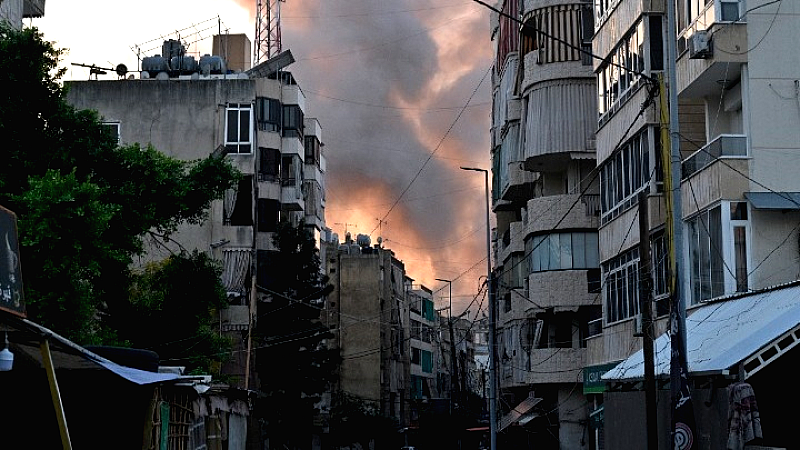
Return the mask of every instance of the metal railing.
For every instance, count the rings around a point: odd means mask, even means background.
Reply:
[[[682,163],[682,179],[687,178],[699,171],[718,159],[725,157],[746,157],[748,153],[747,150],[747,139],[745,135],[719,135],[719,136],[691,155]]]

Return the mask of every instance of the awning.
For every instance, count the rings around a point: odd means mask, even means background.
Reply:
[[[746,294],[737,295],[709,303],[690,312],[686,321],[687,349],[687,359],[690,375],[722,373],[743,362],[746,378],[780,357],[800,342],[800,283],[794,282],[783,286]],[[602,380],[613,381],[643,379],[643,352],[640,350],[603,375]],[[656,376],[668,376],[670,369],[670,333],[665,333],[654,342],[654,360]]]
[[[516,422],[525,421],[526,423],[534,417],[527,417],[531,411],[542,399],[534,397],[533,392],[531,392],[528,397],[519,404],[508,413],[501,418],[498,430],[499,432]]]
[[[27,359],[43,366],[40,344],[43,339],[49,339],[55,369],[90,370],[108,370],[121,377],[138,385],[142,385],[193,378],[171,373],[156,373],[128,367],[117,364],[84,348],[52,331],[32,321],[14,316],[4,311],[0,311],[0,322],[8,333],[10,338],[12,351],[24,353]]]
[[[745,197],[755,209],[766,210],[800,210],[800,192],[745,192]]]

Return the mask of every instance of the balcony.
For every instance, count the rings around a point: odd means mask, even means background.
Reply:
[[[303,211],[305,206],[305,201],[303,197],[301,186],[295,179],[283,180],[281,191],[281,206],[284,211]]]
[[[682,179],[687,179],[713,162],[728,157],[734,157],[738,158],[747,157],[747,137],[744,135],[720,135],[701,149],[696,151],[682,162]]]
[[[513,162],[508,164],[508,183],[503,187],[501,199],[512,202],[524,201],[531,197],[533,190],[533,186],[540,176],[539,173],[528,171],[524,169],[524,163],[520,162]]]
[[[747,24],[739,20],[739,2],[722,1],[717,0],[708,3],[691,24],[681,31],[678,37],[677,49],[680,56],[677,63],[677,81],[679,97],[697,98],[718,92],[728,83],[740,77],[740,63],[746,63],[748,59],[747,45]]]
[[[533,349],[530,353],[530,370],[526,370],[528,364],[519,365],[515,363],[510,369],[513,373],[512,380],[502,379],[504,385],[521,385],[555,383],[574,383],[585,364],[586,354],[586,349],[564,348],[547,348],[545,349]],[[500,361],[500,365],[505,373],[504,361]]]
[[[560,228],[586,229],[598,228],[599,223],[599,217],[593,209],[592,199],[582,198],[580,194],[562,194],[535,198],[528,201],[527,233],[533,233],[552,230],[560,222]],[[576,202],[581,203],[577,206],[572,207]],[[568,217],[562,219],[568,213]]]

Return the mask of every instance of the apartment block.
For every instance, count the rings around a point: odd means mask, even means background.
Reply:
[[[598,232],[600,206],[598,181],[594,175],[596,146],[596,93],[592,62],[582,50],[591,49],[592,19],[591,5],[583,2],[507,0],[501,3],[503,14],[495,16],[493,24],[496,58],[493,74],[493,114],[492,118],[493,210],[496,218],[495,267],[497,310],[497,351],[501,420],[498,428],[503,445],[527,448],[534,440],[537,448],[586,448],[585,425],[587,418],[580,375],[586,361],[585,339],[601,314]]]

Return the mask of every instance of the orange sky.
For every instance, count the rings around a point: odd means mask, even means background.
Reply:
[[[474,314],[481,299],[469,306],[486,274],[486,242],[484,180],[480,173],[460,170],[460,165],[489,169],[490,92],[492,48],[489,31],[489,11],[471,0],[396,0],[388,3],[365,0],[289,0],[281,3],[282,48],[291,50],[297,62],[289,67],[307,97],[306,116],[320,119],[327,160],[327,223],[343,240],[346,231],[371,235],[373,244],[379,235],[405,264],[409,276],[436,291],[437,309],[447,305],[447,286],[435,278],[452,279],[454,312],[458,314],[468,307]],[[208,54],[211,35],[220,28],[254,37],[255,0],[206,0],[159,2],[148,0],[127,4],[94,0],[73,0],[69,2],[48,2],[45,18],[32,22],[59,46],[71,48],[64,62],[69,67],[67,78],[88,78],[88,69],[69,65],[73,62],[111,67],[121,62],[136,68],[135,46],[147,51],[179,32],[182,39],[195,41],[190,50]],[[470,107],[464,108],[471,95]]]

